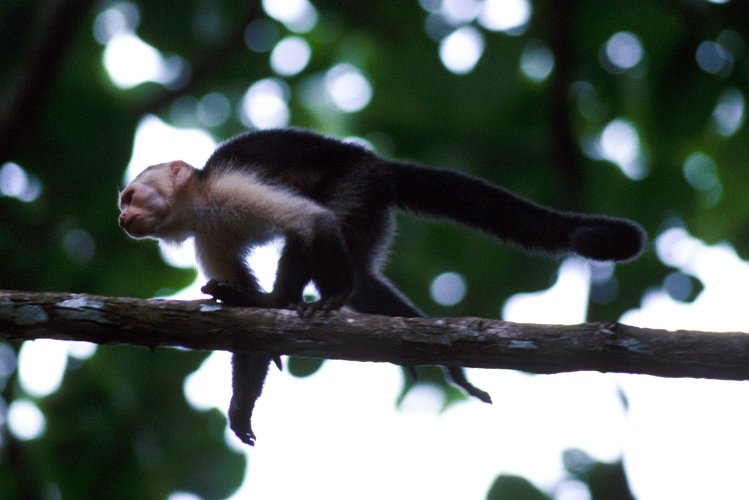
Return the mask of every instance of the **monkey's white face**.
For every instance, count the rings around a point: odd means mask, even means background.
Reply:
[[[184,180],[183,176],[179,174],[182,169],[193,169],[183,162],[172,162],[152,166],[148,168],[139,175],[120,193],[119,200],[120,213],[118,220],[119,225],[132,237],[138,239],[146,238],[163,239],[171,239],[176,228],[172,227],[174,220],[173,202],[176,194]]]
[[[144,238],[156,236],[155,231],[158,221],[162,219],[164,211],[168,209],[168,204],[165,196],[159,191],[157,187],[147,182],[140,181],[136,179],[128,185],[126,189],[120,194],[119,206],[120,206],[119,224],[132,238]]]

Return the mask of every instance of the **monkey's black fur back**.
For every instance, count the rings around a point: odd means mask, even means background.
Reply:
[[[336,195],[346,193],[346,209],[355,220],[355,213],[379,212],[393,206],[426,216],[446,218],[482,231],[531,251],[558,255],[573,252],[591,259],[625,261],[638,256],[647,240],[643,228],[629,220],[559,211],[544,207],[483,180],[452,171],[380,158],[360,145],[344,142],[307,131],[292,129],[281,129],[244,133],[221,144],[205,166],[205,175],[218,173],[231,163],[230,168],[247,168],[259,174],[263,180],[284,185],[323,204],[340,202]]]
[[[247,168],[267,175],[270,179],[288,177],[299,179],[308,175],[318,181],[321,177],[333,178],[359,168],[363,165],[378,160],[377,156],[360,145],[344,142],[314,133],[295,129],[278,129],[243,133],[221,143],[206,164],[204,171],[220,171],[230,164],[232,168]]]

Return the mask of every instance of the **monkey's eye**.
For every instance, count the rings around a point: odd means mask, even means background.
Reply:
[[[133,191],[134,190],[130,189],[121,193],[120,201],[120,205],[123,206],[127,206],[131,204],[133,195]]]

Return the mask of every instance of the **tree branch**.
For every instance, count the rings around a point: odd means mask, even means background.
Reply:
[[[637,373],[669,377],[693,377],[738,380],[749,380],[749,334],[656,330],[611,323],[588,323],[571,326],[520,324],[476,318],[396,318],[348,313],[332,313],[328,316],[303,319],[293,311],[229,307],[207,301],[147,300],[58,293],[0,292],[0,340],[29,340],[41,338],[88,341],[100,344],[132,344],[150,347],[175,346],[197,349],[249,352],[259,351],[308,357],[394,363],[404,365],[435,365],[514,369],[537,373],[584,371]]]

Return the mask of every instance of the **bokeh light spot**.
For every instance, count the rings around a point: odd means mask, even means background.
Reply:
[[[712,114],[712,119],[719,134],[725,137],[728,137],[734,134],[740,129],[744,122],[745,112],[745,99],[743,93],[734,87],[725,91],[721,96]]]
[[[446,21],[454,26],[458,26],[473,21],[477,16],[481,9],[481,2],[474,0],[443,0],[441,8],[441,12],[442,16]]]
[[[676,271],[666,276],[663,283],[663,287],[666,292],[672,299],[683,302],[688,300],[694,292],[694,286],[691,278],[687,275],[678,271]]]
[[[519,63],[522,74],[529,80],[533,82],[541,82],[547,79],[553,70],[555,63],[554,55],[550,49],[544,44],[538,41],[530,41],[526,45],[521,54]]]
[[[56,391],[60,386],[67,364],[68,347],[66,343],[54,340],[44,339],[38,339],[33,342],[25,342],[20,349],[18,357],[18,375],[21,386],[26,393],[35,397],[44,397]]]
[[[645,168],[641,160],[640,142],[638,132],[632,123],[623,119],[616,119],[609,123],[602,132],[599,141],[599,145],[602,157],[616,164],[625,175],[631,179],[635,180],[642,179],[646,173]]]
[[[274,79],[263,79],[253,84],[245,94],[242,100],[240,110],[240,119],[248,127],[261,129],[287,126],[290,119],[290,113],[287,102],[288,89],[281,81]]]
[[[531,17],[532,9],[530,2],[527,0],[485,0],[483,7],[478,17],[478,21],[481,26],[492,31],[501,31],[513,35],[518,35],[524,32]]]
[[[94,239],[89,232],[79,228],[68,230],[63,237],[63,248],[68,258],[73,262],[80,265],[88,263],[94,256],[96,247]]]
[[[103,63],[112,81],[117,87],[125,89],[134,87],[144,82],[149,81],[160,83],[168,87],[173,87],[184,78],[188,71],[185,61],[176,56],[166,58],[157,50],[132,33],[115,35],[106,45],[103,55]]]
[[[643,58],[644,52],[640,38],[633,34],[628,32],[619,32],[610,37],[606,43],[604,49],[605,54],[608,61],[617,70],[621,71],[633,68],[639,64]]]
[[[703,193],[702,202],[704,206],[713,206],[718,203],[722,195],[723,190],[722,185],[719,179],[717,166],[712,158],[704,153],[700,152],[696,152],[689,155],[684,162],[683,167],[683,174],[688,183],[696,190]]]
[[[35,177],[29,174],[19,165],[12,162],[4,163],[0,169],[0,196],[5,196],[12,197],[24,202],[33,202],[40,196],[42,189],[40,181]]]
[[[270,57],[270,63],[273,70],[278,74],[282,76],[292,76],[297,74],[303,70],[307,65],[311,57],[311,49],[308,43],[303,38],[295,36],[291,36],[285,38],[278,43],[273,50]]]
[[[711,41],[705,41],[700,44],[697,49],[695,55],[698,66],[704,71],[711,74],[729,73],[732,66],[732,60],[729,53],[718,43]]]
[[[452,306],[457,304],[463,300],[465,296],[467,287],[465,280],[462,275],[454,272],[447,272],[439,275],[432,281],[430,288],[430,294],[433,300],[437,303],[444,306]]]
[[[279,28],[274,22],[268,19],[263,18],[252,21],[246,28],[244,34],[244,39],[245,43],[249,49],[255,52],[262,53],[270,51],[278,41],[279,35]]]
[[[46,422],[43,414],[35,404],[30,401],[22,399],[17,399],[11,403],[8,409],[7,424],[10,431],[15,437],[21,440],[32,440],[42,435],[46,428]]]
[[[14,373],[17,363],[15,351],[7,343],[0,343],[0,384],[2,384],[4,379]]]
[[[231,114],[231,105],[228,99],[222,93],[214,92],[206,95],[199,100],[197,104],[196,111],[197,119],[204,125],[208,127],[215,127],[221,125],[227,121]]]
[[[473,70],[484,51],[484,40],[483,36],[476,28],[469,26],[465,26],[456,30],[440,42],[439,53],[441,61],[446,68],[453,73],[461,75],[466,74]]]
[[[284,24],[290,30],[299,33],[304,33],[308,32],[314,28],[318,21],[318,13],[314,6],[307,0],[263,0],[262,4],[263,8],[268,15]]]
[[[372,89],[371,85],[364,75],[354,65],[343,63],[335,66],[326,73],[325,80],[325,86],[326,90],[336,107],[345,112],[354,112],[359,111],[368,105],[372,97]]]
[[[140,22],[140,12],[137,6],[129,2],[121,2],[115,4],[99,13],[95,19],[93,29],[95,38],[100,44],[105,45],[115,36],[133,32]]]

